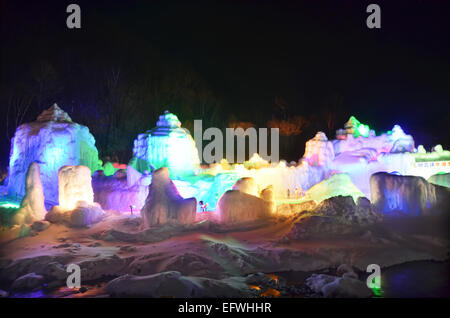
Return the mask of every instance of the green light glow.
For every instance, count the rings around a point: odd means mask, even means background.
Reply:
[[[109,176],[114,175],[117,169],[115,168],[111,162],[106,162],[103,167],[104,174],[105,176]]]
[[[368,125],[360,124],[358,128],[358,132],[360,136],[361,135],[365,137],[368,137],[369,135],[370,129]]]
[[[377,285],[377,278],[376,277],[372,279],[372,284],[374,285],[371,289],[374,295],[374,297],[378,298],[383,297],[383,293],[384,294],[382,289],[381,286],[381,278],[382,277],[378,278],[380,281],[379,280],[378,284],[380,287],[376,287]]]
[[[353,116],[352,115],[345,125],[346,130],[347,128],[348,133],[352,133],[355,138],[359,137],[360,136],[367,137],[365,138],[369,137],[370,131],[370,127],[367,125],[363,124]]]
[[[0,202],[0,207],[5,208],[18,209],[20,206],[20,204],[16,202],[8,201],[3,201],[5,202]]]
[[[383,296],[383,292],[381,288],[372,288],[372,291],[375,297],[381,297]]]

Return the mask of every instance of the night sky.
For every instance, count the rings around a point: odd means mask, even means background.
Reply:
[[[305,142],[321,130],[334,139],[334,130],[339,129],[352,114],[379,133],[391,129],[396,123],[428,149],[439,143],[450,149],[450,6],[448,1],[238,1],[203,2],[191,1],[174,2],[139,1],[1,1],[1,106],[7,120],[3,120],[0,129],[1,165],[8,163],[10,140],[15,129],[16,116],[11,112],[11,105],[30,105],[18,123],[33,121],[40,112],[55,102],[77,122],[88,126],[96,139],[101,157],[115,156],[126,162],[131,156],[132,140],[140,133],[155,126],[157,116],[167,109],[177,114],[185,127],[190,128],[194,119],[204,118],[204,126],[228,127],[230,122],[250,122],[257,127],[266,127],[269,119],[286,120],[300,115],[306,123],[300,134],[281,138],[281,157],[297,161],[303,154]],[[366,25],[366,7],[370,2],[381,5],[381,29],[368,29]],[[70,3],[80,4],[82,29],[66,28],[66,6]]]

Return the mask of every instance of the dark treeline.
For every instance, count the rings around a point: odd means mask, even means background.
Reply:
[[[140,133],[154,127],[159,115],[166,109],[176,114],[192,133],[194,119],[203,119],[203,127],[231,127],[236,125],[262,127],[279,126],[281,130],[280,156],[290,161],[302,156],[305,142],[321,129],[332,139],[335,132],[352,115],[375,128],[378,133],[398,124],[429,148],[437,143],[450,145],[449,120],[449,62],[445,58],[449,45],[429,35],[432,30],[423,25],[430,20],[414,22],[425,34],[410,35],[411,39],[404,39],[405,28],[387,13],[383,21],[387,30],[370,34],[361,22],[365,5],[344,5],[346,20],[335,13],[339,6],[330,3],[327,10],[302,2],[277,3],[269,1],[229,2],[213,7],[198,3],[163,4],[155,2],[132,2],[120,8],[119,2],[78,2],[82,9],[82,30],[68,30],[65,26],[67,1],[27,3],[2,1],[1,30],[1,62],[0,103],[4,118],[1,128],[1,164],[7,165],[11,138],[18,124],[35,120],[40,112],[55,102],[78,123],[88,126],[95,138],[101,157],[127,162],[131,155],[133,139]],[[399,5],[395,12],[406,14]]]

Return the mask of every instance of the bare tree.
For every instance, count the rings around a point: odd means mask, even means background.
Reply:
[[[12,137],[12,135],[18,126],[23,123],[25,116],[29,110],[33,102],[34,96],[30,94],[23,94],[13,95],[11,94],[8,99],[7,107],[6,122],[6,137],[9,141]]]

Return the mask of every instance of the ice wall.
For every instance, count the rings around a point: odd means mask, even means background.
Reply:
[[[345,129],[339,129],[336,133],[337,139],[333,141],[334,152],[336,156],[343,152],[354,151],[366,148],[374,149],[379,153],[393,153],[414,152],[414,140],[411,135],[406,135],[399,125],[394,125],[393,129],[376,137],[374,130],[370,130],[369,126],[362,124],[352,115],[349,120],[345,125]]]
[[[254,169],[247,169],[242,165],[235,165],[228,170],[219,170],[215,176],[206,174],[198,176],[198,179],[189,183],[185,181],[174,181],[180,193],[184,197],[196,197],[197,201],[202,201],[208,204],[208,210],[214,210],[219,199],[225,192],[232,189],[237,180],[244,178],[253,178],[256,184],[258,194],[267,187],[272,186],[274,196],[276,200],[295,199],[295,190],[298,189],[305,191],[315,184],[325,179],[329,176],[329,169],[317,166],[310,166],[306,160],[302,160],[297,166],[288,166],[283,162],[265,167]]]
[[[148,187],[150,184],[152,179],[150,174],[142,174],[135,170],[132,166],[128,166],[126,170],[126,176],[122,178],[121,174],[115,174],[111,176],[101,175],[94,175],[92,179],[92,184],[95,196],[95,202],[98,202],[104,210],[110,210],[122,212],[140,211],[144,204],[148,193]]]
[[[8,185],[8,193],[12,196],[22,197],[25,193],[25,178],[28,167],[33,162],[38,162],[41,170],[41,176],[46,202],[58,204],[58,169],[65,165],[85,165],[93,172],[100,168],[98,156],[94,138],[87,127],[73,122],[69,116],[55,104],[42,113],[35,122],[24,124],[18,127],[12,140],[10,157]]]

